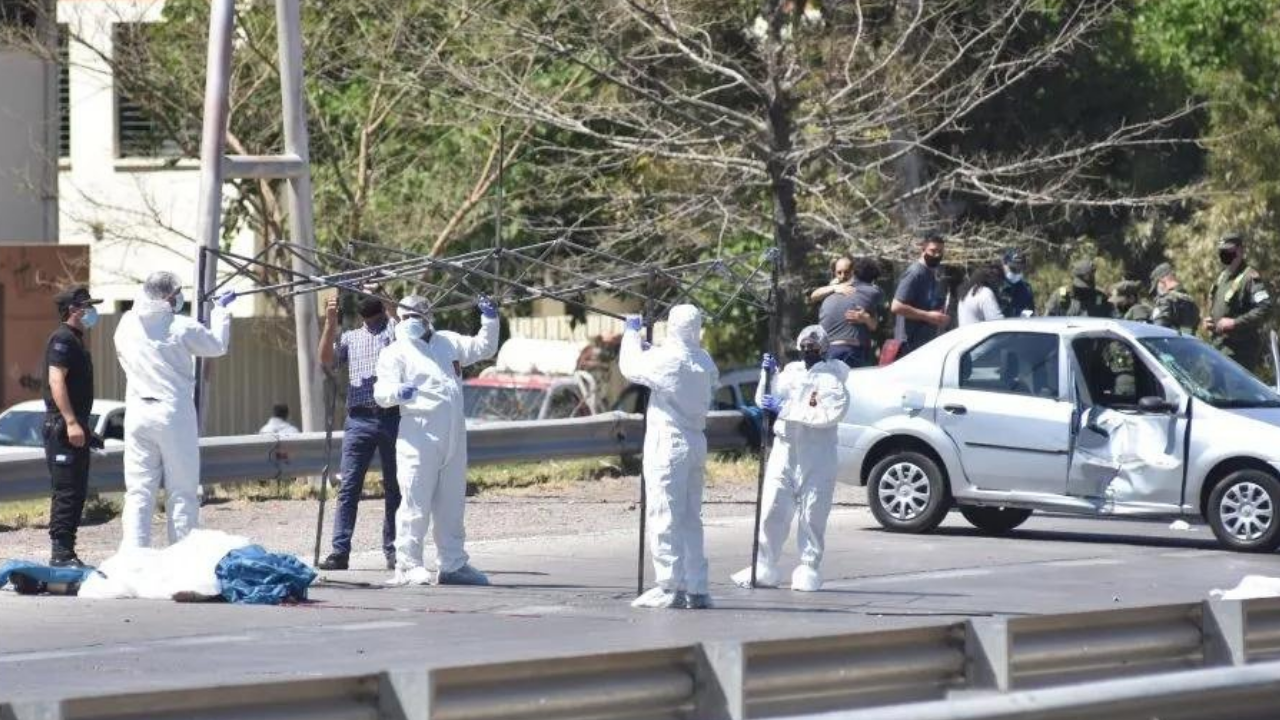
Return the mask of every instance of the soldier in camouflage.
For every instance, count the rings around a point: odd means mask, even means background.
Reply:
[[[1272,300],[1268,289],[1256,271],[1246,265],[1244,237],[1237,233],[1229,233],[1222,238],[1218,247],[1219,258],[1224,268],[1211,289],[1209,315],[1204,322],[1204,330],[1209,334],[1214,345],[1245,367],[1256,373],[1260,368],[1263,355],[1263,325],[1272,306]]]
[[[1138,322],[1150,322],[1152,309],[1149,305],[1139,299],[1142,286],[1137,280],[1123,280],[1114,284],[1111,289],[1110,301],[1114,308],[1114,318]]]
[[[1181,288],[1173,265],[1166,262],[1157,266],[1151,274],[1151,289],[1156,298],[1151,317],[1151,323],[1173,329],[1185,334],[1193,334],[1200,323],[1200,312],[1196,302]]]
[[[1093,260],[1082,260],[1073,267],[1073,279],[1071,287],[1060,287],[1053,295],[1045,311],[1045,316],[1059,316],[1080,317],[1084,316],[1108,318],[1113,317],[1114,309],[1104,293],[1096,288],[1096,266]]]

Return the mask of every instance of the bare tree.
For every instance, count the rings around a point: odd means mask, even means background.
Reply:
[[[975,111],[1078,51],[1087,51],[1089,39],[1116,11],[1117,0],[1085,0],[1048,6],[1038,0],[878,0],[763,0],[610,0],[510,2],[450,0],[451,12],[465,20],[437,53],[438,66],[460,102],[513,121],[538,124],[537,158],[560,168],[557,182],[547,188],[580,204],[573,232],[594,235],[596,242],[652,251],[655,239],[673,253],[753,236],[782,250],[783,337],[798,330],[801,277],[815,250],[852,248],[898,259],[911,252],[904,240],[930,227],[961,234],[973,252],[1017,233],[1019,212],[1132,207],[1171,200],[1173,196],[1117,193],[1096,182],[1097,167],[1115,154],[1174,141],[1165,130],[1187,109],[1165,116],[1117,122],[1100,136],[1064,136],[1055,146],[967,150],[957,142]],[[567,94],[553,79],[584,75],[590,84]],[[527,82],[531,70],[545,81]],[[980,206],[983,220],[969,219]]]

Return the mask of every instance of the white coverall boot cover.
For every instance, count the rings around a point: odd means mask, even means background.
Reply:
[[[497,350],[499,321],[495,318],[482,318],[480,331],[473,337],[446,331],[432,332],[425,340],[398,333],[397,340],[380,352],[376,370],[375,400],[381,407],[400,407],[401,416],[396,446],[397,474],[402,500],[396,514],[396,574],[413,572],[424,567],[424,543],[427,530],[431,530],[437,556],[438,578],[467,568],[469,557],[465,550],[466,436],[460,368],[491,357]],[[405,384],[416,388],[411,398],[403,401],[398,395]],[[420,298],[402,300],[401,308],[423,302]]]
[[[687,602],[685,592],[669,590],[662,587],[654,587],[632,601],[631,606],[635,608],[658,609],[683,608]]]
[[[792,575],[791,582],[791,589],[795,591],[806,592],[815,592],[821,589],[822,585],[822,577],[820,571],[816,568],[801,564],[795,568]]]
[[[780,573],[776,565],[767,565],[757,562],[756,569],[756,587],[777,587],[781,581]],[[735,573],[731,577],[732,582],[740,588],[751,588],[751,567],[749,566]]]
[[[774,379],[771,394],[781,401],[782,408],[774,428],[775,435],[765,472],[758,567],[767,571],[773,586],[781,581],[777,567],[794,518],[801,566],[792,574],[792,590],[816,591],[821,585],[820,565],[825,546],[825,530],[832,503],[837,469],[838,424],[848,408],[849,394],[845,386],[849,368],[841,361],[820,360],[808,368],[803,361],[788,363]],[[798,346],[806,341],[819,343],[825,356],[826,337],[820,326],[810,326],[801,331]],[[762,383],[758,386],[756,402],[760,405],[766,392]]]
[[[718,371],[709,354],[700,347],[701,317],[696,307],[680,304],[669,311],[668,336],[661,346],[644,349],[639,331],[630,328],[624,333],[619,358],[620,371],[626,379],[650,389],[642,464],[647,497],[646,514],[649,544],[658,587],[636,600],[635,607],[684,607],[684,600],[676,595],[707,595],[708,577],[701,512],[706,456],[705,422],[718,381]]]
[[[123,532],[121,549],[149,546],[155,492],[163,484],[167,493],[166,517],[170,544],[179,541],[199,525],[199,448],[198,425],[194,402],[194,357],[219,357],[227,352],[230,336],[230,315],[223,307],[213,307],[208,328],[186,316],[175,314],[168,300],[151,299],[144,291],[135,300],[134,307],[121,318],[114,337],[117,356],[127,380],[124,450],[125,497],[122,518]]]

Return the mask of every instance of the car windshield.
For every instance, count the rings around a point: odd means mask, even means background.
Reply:
[[[1189,392],[1196,398],[1220,408],[1243,408],[1280,407],[1280,395],[1259,380],[1242,367],[1202,341],[1189,337],[1145,338],[1141,342],[1180,383]]]
[[[0,416],[0,446],[39,447],[43,445],[42,429],[45,413],[32,411],[13,411]],[[97,422],[98,415],[90,415],[89,427],[94,428]]]
[[[463,389],[464,397],[464,412],[466,418],[478,420],[503,421],[536,420],[542,405],[544,389],[465,385]]]

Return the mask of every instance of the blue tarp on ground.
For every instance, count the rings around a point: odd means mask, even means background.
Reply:
[[[39,584],[68,585],[77,585],[94,572],[94,568],[54,567],[30,561],[16,560],[10,560],[0,566],[0,589],[12,581],[15,574],[23,575]],[[21,590],[19,592],[33,592],[33,588]],[[15,588],[19,588],[19,583],[14,581]],[[29,584],[23,588],[32,588]]]
[[[248,604],[280,604],[284,602],[298,602],[307,600],[307,589],[316,576],[316,572],[291,555],[270,553],[257,544],[230,551],[218,564],[214,573],[221,584],[222,595],[228,602]]]

